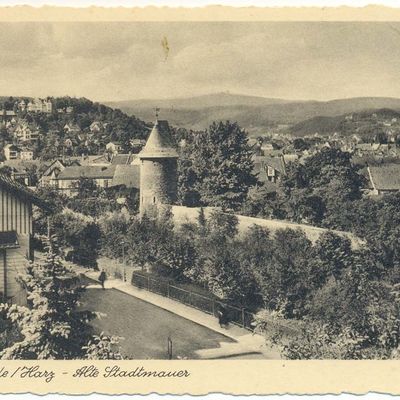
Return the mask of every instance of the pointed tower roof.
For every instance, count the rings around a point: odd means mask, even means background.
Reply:
[[[156,120],[156,121],[144,147],[139,154],[139,158],[177,158],[178,154],[170,131],[169,126],[167,121],[162,121]]]

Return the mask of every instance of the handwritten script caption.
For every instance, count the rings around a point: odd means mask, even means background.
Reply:
[[[105,378],[185,378],[190,376],[190,372],[186,370],[147,370],[142,366],[138,366],[132,369],[122,369],[120,366],[116,365],[105,366],[104,368],[100,368],[93,365],[85,365],[72,371],[65,370],[59,373],[62,375],[69,375],[76,379]],[[14,368],[7,368],[3,366],[0,366],[0,381],[3,379],[30,379],[41,380],[47,383],[49,383],[56,378],[56,372],[53,370],[44,368],[39,365],[34,365],[32,366],[21,366]]]

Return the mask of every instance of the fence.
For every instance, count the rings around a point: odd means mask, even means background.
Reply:
[[[252,323],[254,319],[254,315],[243,308],[236,307],[219,301],[215,299],[202,295],[198,293],[181,288],[166,280],[162,280],[146,275],[144,275],[133,272],[131,281],[133,285],[139,288],[147,290],[175,300],[186,305],[204,312],[211,315],[217,316],[217,312],[222,309],[224,310],[224,314],[229,322],[249,330],[253,330]]]
[[[137,270],[137,267],[129,264],[119,259],[112,259],[104,257],[98,259],[98,266],[100,270],[104,269],[108,277],[113,278],[120,279],[124,281],[132,281],[132,274],[135,269]]]

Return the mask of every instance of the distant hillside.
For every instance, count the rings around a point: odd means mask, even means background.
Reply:
[[[154,107],[160,107],[162,118],[168,119],[174,126],[196,129],[205,129],[212,120],[234,120],[251,132],[264,132],[275,124],[296,124],[302,121],[316,117],[329,117],[338,116],[350,113],[357,113],[367,110],[387,108],[400,111],[400,99],[394,98],[373,97],[341,99],[324,102],[314,101],[293,101],[278,99],[221,93],[204,96],[158,100],[137,100],[118,102],[111,102],[105,103],[114,108],[119,108],[125,112],[147,121],[152,121],[154,117]]]
[[[233,94],[226,92],[217,93],[191,97],[163,99],[152,99],[132,100],[116,102],[103,102],[106,104],[122,107],[139,108],[152,108],[159,107],[163,109],[182,109],[180,108],[188,109],[207,108],[217,106],[235,106],[239,105],[256,106],[264,106],[268,104],[283,104],[291,101],[281,99],[269,98],[257,96],[250,96],[238,94]]]
[[[384,108],[383,109],[363,111],[358,113],[353,113],[332,117],[320,116],[308,119],[292,126],[289,130],[293,136],[300,136],[311,135],[315,133],[323,134],[331,134],[335,132],[345,135],[357,133],[361,135],[376,133],[389,129],[388,123],[391,130],[400,130],[400,111]],[[397,121],[392,123],[392,119],[397,119]]]

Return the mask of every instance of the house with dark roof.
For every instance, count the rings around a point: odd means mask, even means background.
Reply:
[[[18,159],[16,160],[12,160],[4,161],[1,165],[10,169],[10,175],[12,179],[26,186],[34,186],[36,183],[35,171],[39,168],[40,164],[39,160],[28,160]]]
[[[113,154],[111,158],[111,164],[114,165],[128,165],[132,163],[137,157],[136,155],[130,153],[128,154]]]
[[[273,157],[269,156],[253,156],[254,164],[254,172],[258,174],[258,178],[260,182],[265,182],[267,181],[275,183],[281,179],[281,176],[285,174],[285,162],[282,156]]]
[[[66,123],[63,128],[64,132],[68,133],[69,134],[77,134],[81,132],[81,129],[78,124],[71,122],[70,123]]]
[[[97,165],[108,166],[112,163],[110,161],[110,157],[108,154],[96,155],[86,155],[82,154],[82,155],[79,159],[79,164],[83,166],[84,165]],[[78,158],[75,159],[78,160]]]
[[[24,186],[7,176],[0,174],[0,296],[3,301],[22,305],[26,303],[26,297],[24,288],[18,283],[17,278],[18,274],[22,273],[29,260],[33,260],[32,237],[33,233],[32,220],[32,206],[33,204],[46,209],[47,205],[41,200],[35,196],[35,194]]]
[[[47,186],[57,188],[58,185],[57,180],[58,176],[67,166],[65,162],[61,160],[58,159],[54,161],[45,169],[39,181],[40,186],[45,187],[43,186]]]
[[[60,172],[55,180],[56,182],[54,186],[58,189],[63,191],[67,195],[73,195],[77,190],[80,179],[90,179],[94,181],[98,187],[104,188],[108,188],[113,179],[115,170],[115,165],[106,166],[100,165],[85,165],[83,166],[73,166],[67,167]]]
[[[114,175],[109,187],[123,186],[129,189],[135,188],[140,190],[140,165],[116,165]]]
[[[368,166],[367,169],[370,184],[372,188],[371,193],[373,195],[379,195],[396,192],[400,191],[400,164],[396,163],[385,163],[380,165]]]
[[[13,144],[7,144],[6,146],[5,144],[3,151],[4,151],[4,155],[7,161],[8,160],[15,160],[19,158],[20,156],[20,148]]]

